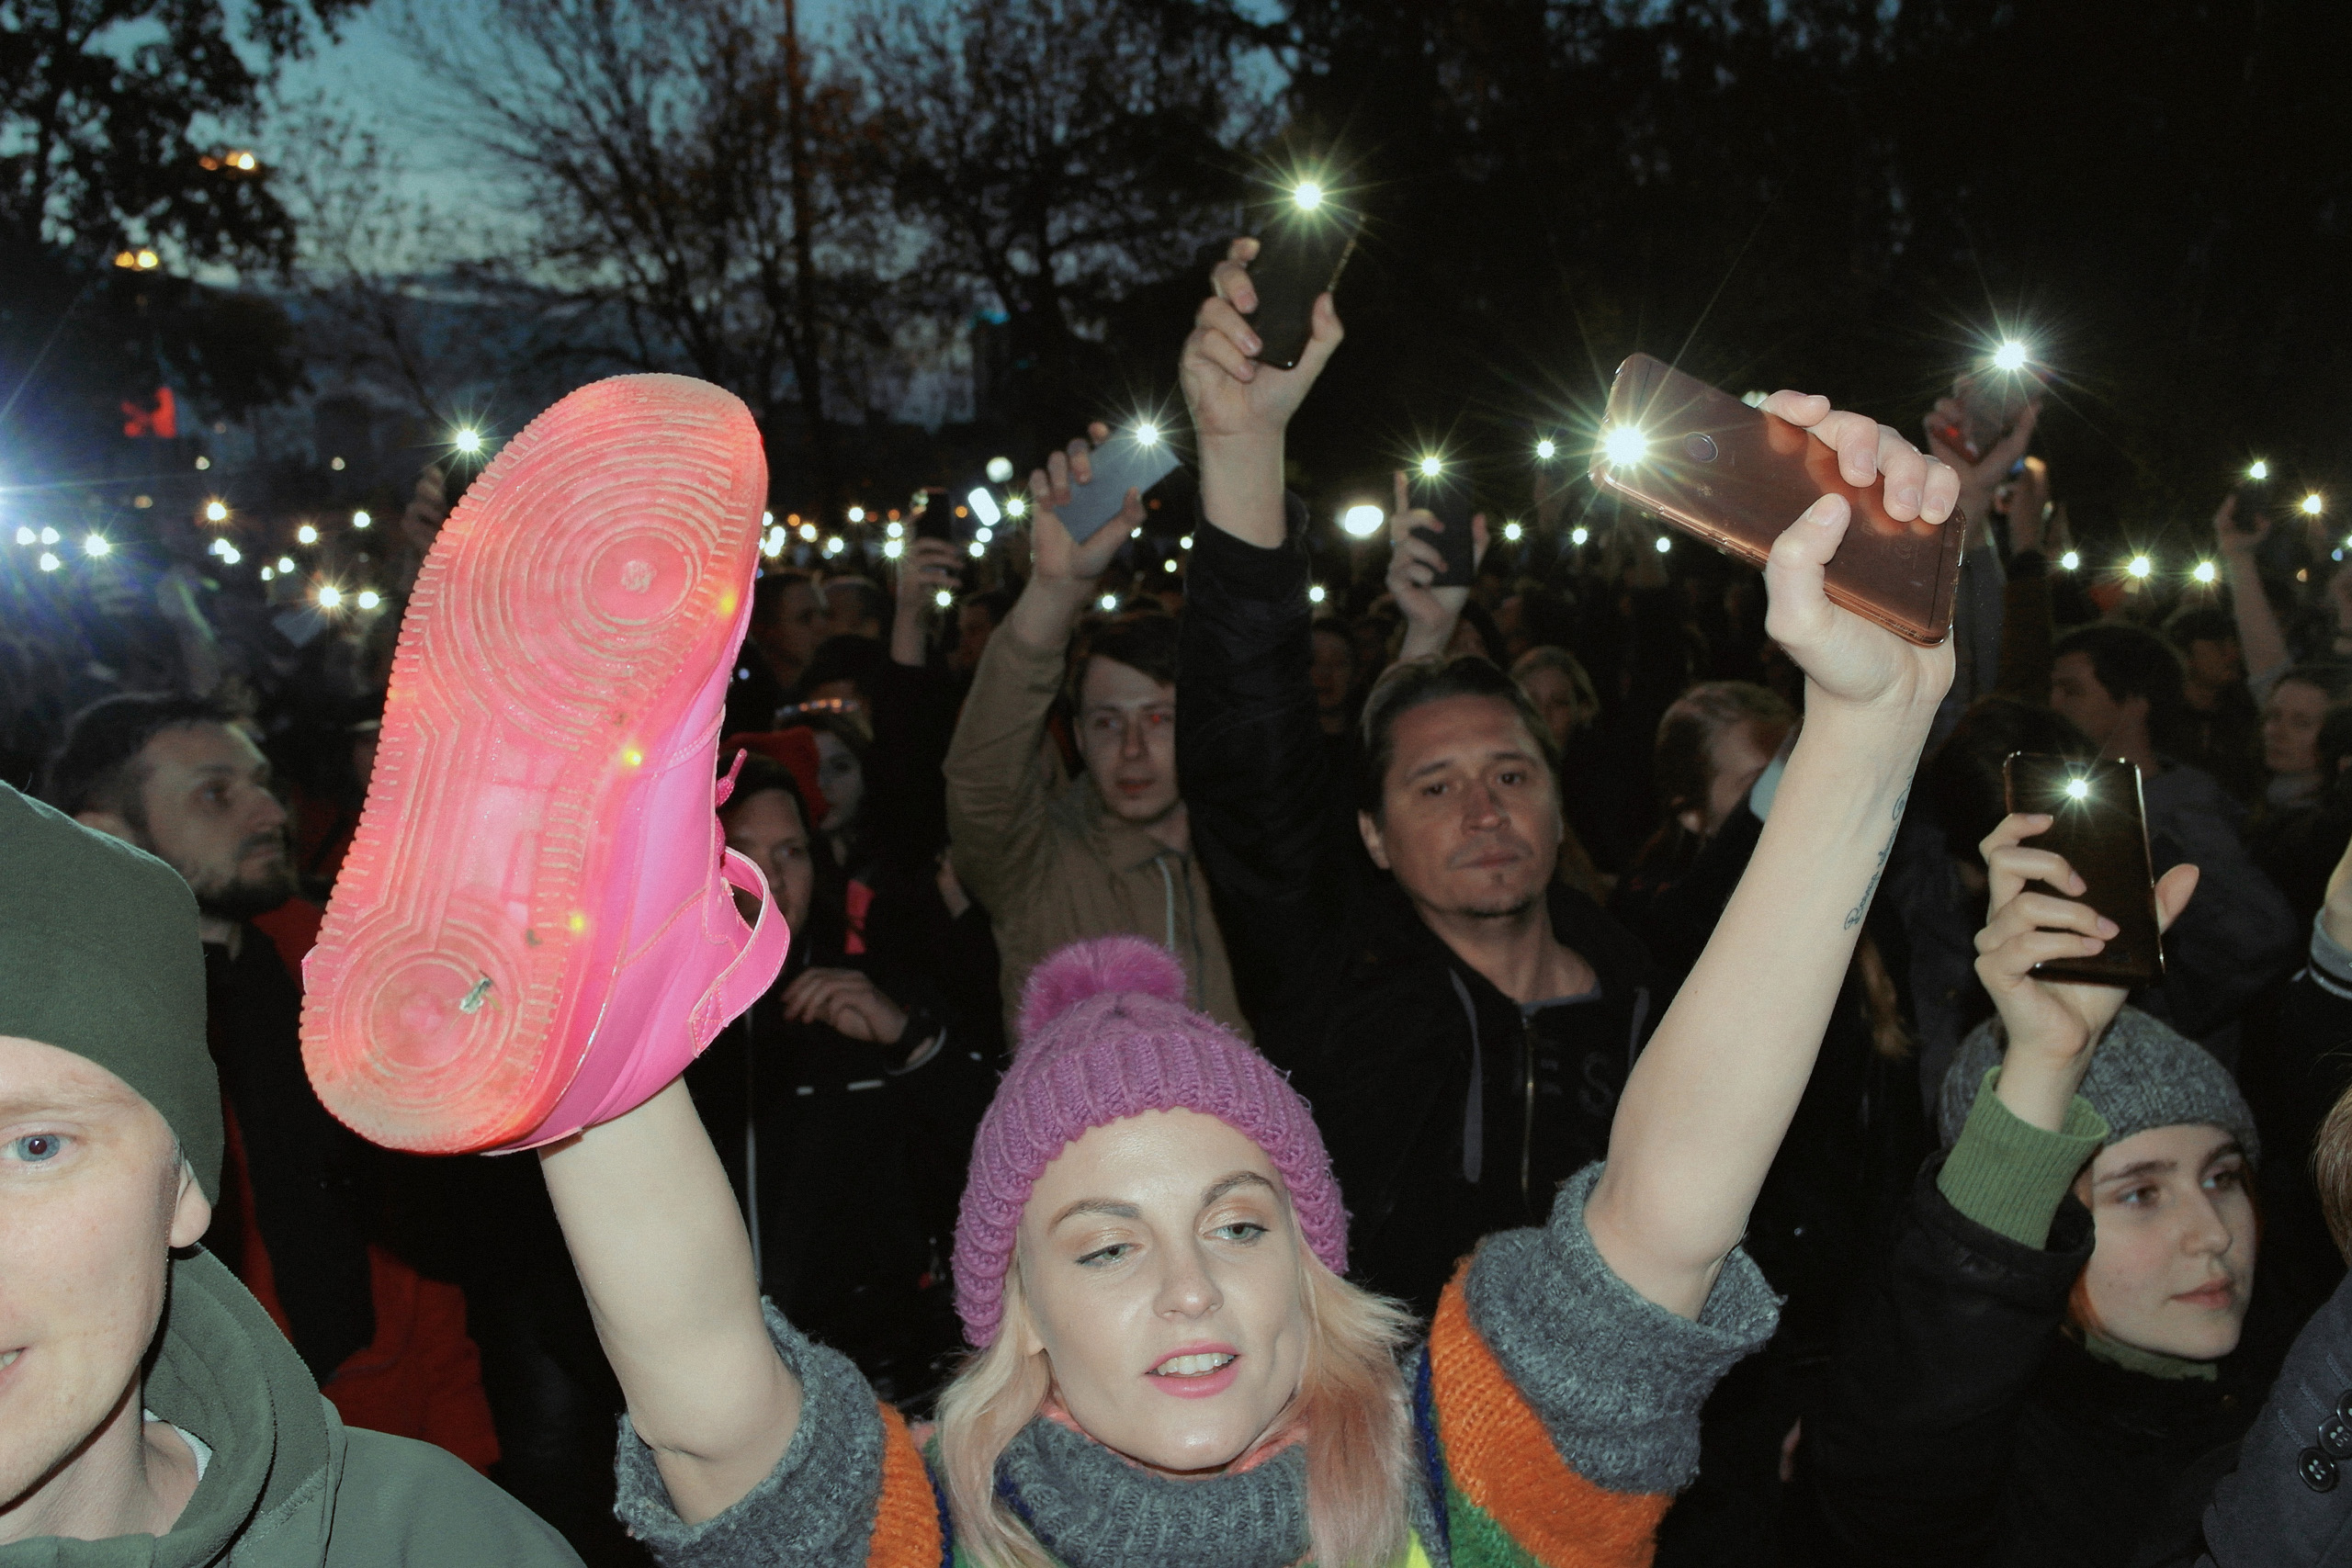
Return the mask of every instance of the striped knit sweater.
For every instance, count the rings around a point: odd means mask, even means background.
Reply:
[[[1679,1318],[1641,1297],[1607,1269],[1581,1223],[1597,1165],[1563,1186],[1549,1225],[1491,1236],[1444,1292],[1426,1345],[1408,1363],[1421,1474],[1411,1506],[1415,1543],[1402,1568],[1632,1568],[1650,1562],[1657,1521],[1697,1468],[1699,1408],[1724,1371],[1770,1337],[1778,1308],[1753,1262],[1735,1252],[1698,1322]],[[618,1458],[620,1517],[667,1568],[954,1568],[968,1561],[955,1550],[936,1479],[897,1411],[878,1403],[847,1359],[804,1339],[771,1310],[770,1331],[807,1389],[800,1426],[775,1472],[723,1515],[687,1528],[671,1509],[649,1452],[624,1421]],[[1151,1475],[1054,1422],[1040,1419],[1020,1435],[1000,1468],[1000,1493],[1066,1568],[1289,1568],[1306,1555],[1303,1453],[1295,1448],[1242,1474],[1184,1482]]]

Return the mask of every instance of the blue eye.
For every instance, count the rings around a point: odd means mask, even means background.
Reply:
[[[1233,1222],[1216,1228],[1213,1234],[1221,1239],[1242,1244],[1252,1242],[1268,1233],[1268,1227],[1254,1222]]]
[[[34,1134],[17,1137],[8,1144],[7,1148],[13,1156],[26,1164],[40,1164],[54,1159],[63,1147],[64,1140],[60,1134]]]

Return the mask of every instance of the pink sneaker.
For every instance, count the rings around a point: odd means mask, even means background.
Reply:
[[[474,483],[431,548],[402,623],[375,768],[360,825],[304,971],[303,1058],[327,1108],[365,1137],[390,1147],[439,1153],[529,1147],[620,1114],[656,1093],[774,981],[789,939],[757,867],[723,847],[714,757],[733,653],[747,625],[766,483],[760,437],[747,410],[730,394],[689,378],[647,375],[610,378],[571,394],[514,438]],[[746,927],[732,889],[759,896],[759,919]]]

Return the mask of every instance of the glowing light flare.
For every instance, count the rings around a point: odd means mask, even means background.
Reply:
[[[1317,604],[1325,603],[1328,595],[1325,588],[1320,584],[1312,584],[1307,592],[1310,603]]]
[[[2127,563],[2126,570],[2129,575],[2135,579],[2145,579],[2150,576],[2154,569],[2154,563],[2148,556],[2143,554],[2132,557]]]
[[[633,747],[624,750],[622,757],[623,764],[631,769],[635,769],[642,765],[644,759],[641,750]]]
[[[2069,549],[2061,556],[2058,563],[2063,570],[2072,571],[2077,570],[2080,564],[2080,558],[2078,552]]]
[[[60,542],[61,535],[54,526],[44,526],[40,531],[39,536],[40,543],[45,546],[54,546]]]
[[[2075,800],[2083,800],[2088,797],[2090,791],[2089,781],[2086,778],[2077,777],[2068,780],[2064,787],[2064,792],[2069,798]]]
[[[2301,504],[2301,509],[2306,515],[2316,516],[2324,513],[2324,505],[2323,498],[2315,491],[2306,495]]]
[[[1114,593],[1104,593],[1098,602],[1099,607],[1106,613],[1114,612],[1118,609],[1118,599]]]
[[[885,531],[886,538],[892,540],[902,539],[904,533],[904,524],[896,521],[887,524]]]
[[[1009,457],[1000,456],[989,458],[985,467],[986,477],[992,483],[1001,484],[1011,480],[1014,471],[1013,464]]]
[[[357,607],[364,611],[373,611],[381,604],[381,597],[375,590],[368,589],[359,592],[356,597]]]
[[[886,559],[897,560],[902,558],[906,547],[902,540],[893,539],[886,542],[882,548],[882,554]]]
[[[983,525],[976,529],[976,537],[979,543],[985,545],[992,542],[994,537],[994,530],[991,526]]]
[[[1548,437],[1538,440],[1535,446],[1535,454],[1538,459],[1547,461],[1551,459],[1556,455],[1557,449],[1556,444]]]
[[[865,509],[861,506],[853,506],[848,509],[846,515],[848,522],[854,525],[862,523],[865,519],[866,513]]]
[[[331,584],[322,584],[316,590],[316,602],[322,609],[333,610],[341,607],[343,597],[341,590]]]
[[[296,563],[289,556],[281,556],[276,563],[276,570],[280,574],[290,574],[296,570]]]
[[[93,533],[85,537],[82,547],[85,557],[103,558],[109,554],[112,547],[110,543],[103,535]]]
[[[1425,478],[1435,478],[1442,472],[1443,465],[1442,458],[1436,456],[1423,456],[1418,462],[1419,472]]]
[[[226,565],[238,565],[242,559],[242,553],[233,546],[223,540],[218,552],[219,558]]]
[[[62,563],[58,556],[49,551],[45,551],[39,558],[37,563],[40,570],[45,573],[54,572],[61,569]]]
[[[1626,466],[1638,463],[1646,453],[1648,443],[1646,436],[1639,428],[1629,425],[1612,426],[1605,434],[1602,445],[1604,456],[1612,466]]]
[[[1180,537],[1179,544],[1182,550],[1189,551],[1193,548],[1194,542],[1193,535],[1188,534]]]
[[[839,536],[828,536],[823,545],[823,554],[829,558],[839,555],[844,547],[843,540]]]
[[[1028,510],[1028,502],[1026,498],[1016,495],[1008,499],[1004,506],[1007,514],[1016,519],[1024,517]]]
[[[358,510],[352,513],[351,526],[357,530],[366,530],[372,525],[372,515],[365,510]]]
[[[2201,584],[2211,584],[2218,580],[2218,569],[2212,561],[2200,561],[2193,569],[2191,574],[2193,580]]]
[[[1516,543],[1521,539],[1523,532],[1521,525],[1515,521],[1506,523],[1502,530],[1503,536],[1506,541]]]
[[[1672,547],[1671,541],[1668,536],[1661,535],[1655,540],[1655,547],[1657,553],[1664,554],[1668,553]]]
[[[943,588],[937,591],[934,595],[934,604],[941,609],[950,608],[954,602],[954,595],[950,591]]]
[[[1578,526],[1571,530],[1570,540],[1573,546],[1581,547],[1589,540],[1589,532],[1586,527]]]
[[[1993,355],[1993,363],[1996,368],[2007,371],[2016,371],[2024,368],[2029,357],[2026,344],[2011,338],[2003,342]]]
[[[266,583],[274,581],[277,574],[273,567],[266,565],[260,569],[259,575],[260,581]]]
[[[968,492],[967,500],[970,513],[978,518],[982,525],[992,526],[1002,519],[1002,513],[993,494],[986,489],[976,487]]]
[[[967,547],[969,555],[976,559],[984,558],[986,552],[986,545],[976,539],[969,543]]]
[[[306,523],[299,527],[296,535],[298,543],[306,546],[315,545],[319,539],[319,532],[315,526]]]
[[[2246,475],[2249,479],[2258,482],[2266,480],[2269,476],[2269,467],[2266,460],[2257,459],[2251,464],[2246,471]]]
[[[1353,538],[1367,539],[1377,534],[1385,524],[1385,515],[1378,506],[1368,503],[1358,503],[1346,508],[1340,519],[1341,529]]]
[[[1302,211],[1311,211],[1319,208],[1327,193],[1318,182],[1309,180],[1300,182],[1291,190],[1291,198],[1295,206]]]
[[[1135,439],[1139,446],[1148,448],[1155,446],[1159,443],[1160,435],[1155,423],[1147,422],[1137,425],[1135,432]]]
[[[17,545],[29,547],[37,541],[37,534],[28,525],[19,525],[14,534]]]
[[[202,515],[207,523],[217,525],[227,522],[231,512],[224,502],[216,498],[208,502],[203,509]]]
[[[479,454],[482,448],[483,438],[480,432],[470,427],[462,427],[455,432],[452,438],[452,444],[458,452],[469,455]]]
[[[1161,563],[1162,571],[1172,574],[1178,570],[1178,564],[1173,558],[1164,558]]]
[[[801,539],[805,542],[813,542],[817,539],[819,532],[815,525],[804,523],[798,526],[798,533]]]

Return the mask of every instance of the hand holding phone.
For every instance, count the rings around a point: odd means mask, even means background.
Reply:
[[[1317,187],[1308,184],[1296,186],[1288,200],[1272,204],[1261,229],[1259,251],[1248,266],[1257,300],[1250,321],[1262,345],[1253,357],[1262,364],[1283,370],[1297,367],[1312,337],[1312,311],[1317,297],[1334,291],[1354,246],[1362,220],[1328,200]],[[1303,194],[1312,191],[1316,199],[1302,201]]]
[[[1140,497],[1173,471],[1180,462],[1170,445],[1152,422],[1137,421],[1108,434],[1089,456],[1091,473],[1086,482],[1077,482],[1073,475],[1069,502],[1056,507],[1057,516],[1074,542],[1081,544],[1119,514],[1130,489]]]
[[[1428,587],[1467,589],[1475,583],[1477,554],[1474,534],[1473,491],[1466,476],[1446,468],[1431,474],[1425,466],[1411,473],[1406,490],[1412,510],[1426,513],[1435,527],[1416,524],[1413,531],[1434,546],[1442,565]]]
[[[2129,988],[2159,983],[2164,976],[2160,925],[2137,766],[2121,759],[2089,761],[2077,758],[2021,752],[2009,755],[2003,767],[2007,808],[2011,815],[2035,814],[2051,819],[2046,829],[2019,840],[2021,847],[2044,852],[2035,861],[2012,860],[2032,872],[2025,891],[2084,905],[2105,922],[2090,931],[2065,926],[2078,936],[2097,936],[2100,944],[2095,952],[2058,952],[2032,966],[2037,978]],[[2053,855],[2080,885],[2079,889],[2056,885],[2060,867],[2048,863]]]
[[[949,491],[943,488],[929,488],[922,491],[922,502],[914,520],[912,532],[915,538],[954,542],[957,534],[957,520],[954,514],[954,502]]]

